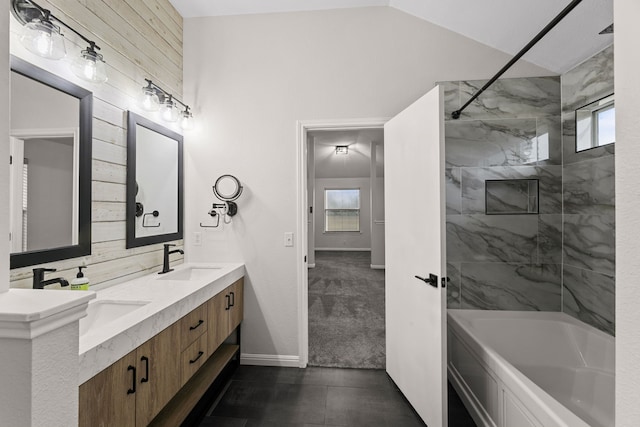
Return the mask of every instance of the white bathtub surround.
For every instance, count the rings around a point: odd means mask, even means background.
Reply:
[[[117,285],[97,290],[97,298],[93,304],[110,301],[115,301],[123,303],[130,302],[138,307],[116,319],[93,328],[79,338],[79,378],[78,385],[83,383],[187,314],[223,290],[229,285],[244,276],[245,272],[244,264],[238,263],[197,264],[191,263],[178,266],[173,272],[163,275],[155,273]],[[185,270],[193,269],[190,280],[186,280]]]
[[[94,292],[75,292],[48,290],[12,289],[0,295],[0,377],[3,385],[0,389],[0,418],[2,425],[32,427],[59,425],[77,425],[78,419],[77,357],[78,351],[78,323],[80,318],[85,316],[88,302],[96,296]]]
[[[449,330],[449,377],[478,426],[517,427],[533,426],[544,427],[608,427],[614,425],[615,347],[614,338],[564,313],[466,310],[448,310]]]

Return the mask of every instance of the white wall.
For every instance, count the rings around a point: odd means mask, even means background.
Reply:
[[[436,81],[489,78],[511,58],[507,55],[442,28],[388,7],[184,19],[184,92],[187,103],[194,105],[194,114],[199,117],[199,129],[186,136],[186,251],[192,261],[243,260],[247,267],[245,320],[243,330],[243,352],[253,354],[298,355],[298,283],[296,263],[298,248],[283,247],[283,232],[295,231],[297,224],[296,207],[296,120],[391,117],[432,88]],[[217,176],[233,172],[242,182],[246,189],[238,201],[239,213],[225,230],[203,230],[197,225],[206,219],[213,198],[211,187]],[[544,70],[519,62],[511,73],[511,77],[550,74]],[[189,244],[193,233],[203,231],[202,246]]]
[[[8,143],[0,144],[0,158],[8,159],[9,153],[10,99],[10,89],[9,40],[9,28],[10,2],[2,2],[0,8],[0,95],[0,129],[0,141],[4,141]],[[0,294],[9,289],[9,245],[0,245]],[[8,162],[0,162],[0,200],[9,201],[9,166]],[[0,229],[10,230],[9,213],[9,203],[0,203]]]
[[[616,163],[615,180],[616,202],[616,426],[621,427],[640,426],[640,407],[637,402],[640,391],[640,367],[638,356],[640,352],[640,288],[640,256],[640,218],[638,214],[640,210],[640,170],[637,163],[640,158],[640,127],[638,119],[640,115],[640,81],[638,77],[640,73],[640,52],[637,47],[637,42],[640,38],[640,28],[637,21],[640,16],[640,3],[636,0],[616,0],[614,7],[615,29],[614,57],[615,65],[616,121]]]
[[[370,179],[368,178],[331,178],[315,179],[315,198],[314,211],[315,233],[315,249],[320,250],[371,250],[371,230],[370,226],[371,218],[371,210]],[[360,189],[360,232],[324,232],[324,214],[325,206],[324,195],[325,189]]]

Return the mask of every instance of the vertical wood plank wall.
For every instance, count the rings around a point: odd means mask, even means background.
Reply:
[[[50,10],[68,24],[98,44],[107,64],[108,82],[102,85],[89,85],[74,77],[61,62],[44,60],[16,47],[18,26],[12,16],[11,51],[27,61],[87,88],[93,92],[92,225],[92,252],[90,256],[54,262],[45,265],[59,269],[55,277],[74,278],[77,265],[88,265],[87,274],[93,284],[122,281],[158,270],[162,263],[162,244],[125,250],[126,150],[126,110],[140,112],[136,104],[145,78],[151,79],[169,92],[182,100],[183,76],[183,19],[167,0],[37,0],[38,4]],[[32,286],[32,268],[37,266],[31,266],[10,271],[11,287],[28,288]],[[68,57],[73,57],[87,45],[70,32],[63,29]],[[172,255],[172,264],[182,263],[182,256]],[[184,241],[173,242],[182,247]]]

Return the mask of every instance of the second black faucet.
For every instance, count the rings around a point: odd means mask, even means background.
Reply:
[[[185,254],[184,253],[184,251],[180,249],[170,250],[169,249],[170,247],[177,246],[174,244],[164,244],[163,264],[163,268],[162,271],[157,274],[164,274],[174,270],[170,267],[169,255],[175,253]]]

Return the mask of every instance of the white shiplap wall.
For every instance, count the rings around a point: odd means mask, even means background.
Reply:
[[[126,111],[131,110],[148,117],[166,127],[171,127],[138,109],[136,102],[145,78],[151,79],[176,97],[182,100],[183,23],[182,18],[167,0],[134,0],[122,1],[82,0],[38,0],[38,3],[99,45],[107,63],[108,82],[102,85],[88,85],[72,75],[65,61],[51,61],[40,58],[26,51],[17,41],[17,33],[21,27],[12,16],[11,21],[11,53],[92,91],[94,96],[93,115],[92,214],[92,253],[88,256],[46,264],[57,269],[59,275],[72,280],[78,265],[88,265],[87,275],[93,284],[122,281],[160,269],[162,262],[162,244],[125,250],[126,144]],[[11,287],[31,287],[32,268],[36,265],[10,271]],[[68,58],[72,58],[87,45],[67,30],[65,34]],[[173,255],[172,264],[182,263],[182,257]],[[183,242],[177,241],[178,246],[182,248]]]

